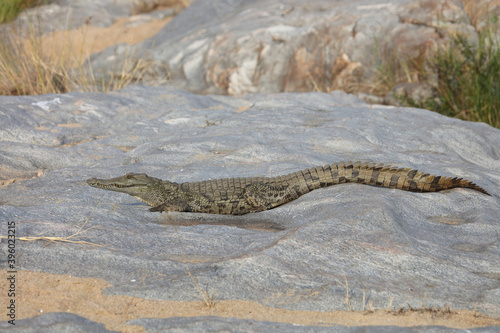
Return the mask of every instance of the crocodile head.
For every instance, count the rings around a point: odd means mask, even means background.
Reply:
[[[93,178],[87,180],[87,184],[93,187],[118,192],[126,193],[153,207],[161,204],[161,200],[159,201],[158,195],[154,195],[157,193],[165,190],[161,179],[150,177],[148,175],[140,173],[129,173],[124,176],[108,179],[99,179]]]

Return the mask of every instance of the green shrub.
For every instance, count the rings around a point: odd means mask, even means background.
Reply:
[[[500,47],[493,37],[492,29],[486,29],[479,33],[478,45],[468,42],[466,38],[458,35],[454,37],[448,47],[438,50],[436,58],[430,61],[430,66],[438,78],[436,90],[438,98],[418,103],[407,98],[402,99],[408,105],[433,110],[445,115],[472,121],[484,122],[500,129]]]
[[[9,22],[15,19],[20,12],[24,9],[37,6],[47,2],[42,0],[0,0],[0,24],[3,23]]]

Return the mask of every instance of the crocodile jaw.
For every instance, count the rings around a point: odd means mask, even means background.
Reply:
[[[108,179],[100,179],[92,178],[87,180],[87,184],[93,187],[108,190],[124,193],[137,197],[141,196],[150,191],[150,188],[160,182],[161,184],[161,180],[148,176],[144,174],[137,174],[129,173],[124,176]]]

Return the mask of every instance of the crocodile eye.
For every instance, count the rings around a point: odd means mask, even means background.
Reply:
[[[134,175],[133,173],[129,173],[125,175],[125,178],[127,179],[131,179],[135,176]]]

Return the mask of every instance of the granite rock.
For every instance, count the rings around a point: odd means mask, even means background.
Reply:
[[[47,332],[54,333],[80,333],[84,332],[107,333],[112,333],[116,332],[105,329],[103,324],[97,323],[77,315],[69,313],[49,313],[26,319],[17,320],[14,326],[6,322],[0,322],[0,330],[17,332],[32,333],[43,333]]]
[[[4,24],[0,25],[0,32],[5,33],[10,32],[10,28],[14,27],[19,34],[24,34],[30,31],[45,33],[56,31],[77,29],[85,25],[90,25],[100,27],[107,27],[113,24],[117,19],[139,14],[146,10],[153,9],[156,3],[165,3],[174,7],[155,11],[147,15],[143,15],[143,19],[150,18],[161,18],[174,15],[181,9],[175,6],[176,1],[142,0],[59,0],[57,1],[48,1],[46,4],[24,10],[11,24]]]
[[[96,72],[105,76],[112,74],[113,64],[133,55],[154,64],[155,74],[141,77],[146,80],[156,80],[160,77],[170,76],[172,85],[192,92],[237,95],[251,93],[330,91],[340,90],[371,95],[384,94],[380,81],[381,68],[403,64],[421,63],[423,58],[433,53],[439,45],[446,45],[452,35],[461,34],[474,44],[478,39],[477,32],[462,1],[458,0],[404,0],[390,1],[374,0],[308,1],[217,0],[213,1],[195,1],[165,26],[158,34],[138,45],[129,47],[115,46],[93,56],[91,63]],[[477,16],[473,22],[482,20],[482,16]],[[411,82],[417,81],[418,77],[410,77]]]
[[[500,317],[500,249],[498,245],[500,206],[500,131],[486,124],[462,121],[419,109],[371,106],[346,93],[258,94],[238,98],[218,95],[201,96],[173,88],[132,86],[112,93],[84,93],[0,98],[0,221],[15,221],[17,236],[69,236],[77,231],[87,219],[88,230],[78,239],[106,245],[110,248],[18,241],[19,269],[107,280],[112,286],[105,291],[110,295],[126,295],[153,300],[197,300],[183,257],[201,285],[213,288],[219,300],[248,300],[283,309],[319,311],[345,310],[345,282],[347,278],[354,308],[360,310],[363,291],[375,308],[385,308],[392,297],[394,308],[408,305],[476,309],[490,316]],[[86,185],[86,179],[115,177],[130,172],[140,172],[178,182],[242,176],[275,176],[326,163],[361,160],[415,168],[433,174],[464,177],[485,188],[492,196],[465,189],[423,194],[354,184],[345,184],[317,190],[277,209],[243,216],[224,216],[189,213],[150,213],[147,206],[128,195],[99,190]],[[151,274],[140,287],[130,281],[145,271]],[[97,203],[112,203],[120,206],[100,205],[92,212]],[[2,240],[2,254],[8,245]]]

